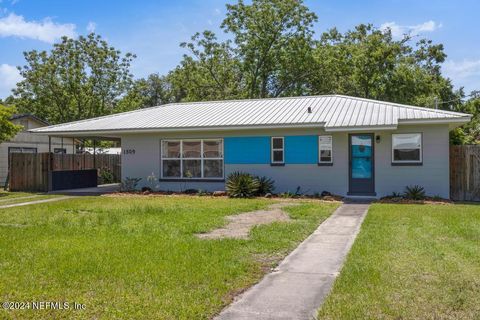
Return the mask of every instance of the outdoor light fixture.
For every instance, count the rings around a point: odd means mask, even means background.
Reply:
[[[376,141],[376,143],[380,143],[381,139],[380,135],[377,135],[375,139]]]

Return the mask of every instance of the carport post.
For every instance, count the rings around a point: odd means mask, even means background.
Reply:
[[[63,135],[61,138],[61,152],[62,156],[61,160],[62,158],[61,163],[61,169],[64,170],[64,157],[67,153],[65,148],[65,153],[63,153],[64,144],[63,143]]]
[[[93,164],[95,170],[96,168],[96,141],[97,140],[93,139]]]
[[[51,191],[52,189],[52,173],[51,175],[52,168],[52,164],[51,145],[51,137],[49,134],[48,139],[48,145],[49,143],[48,152],[48,178],[47,180],[48,184],[47,191]]]

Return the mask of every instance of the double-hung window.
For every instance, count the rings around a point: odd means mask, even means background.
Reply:
[[[392,134],[392,164],[422,164],[422,133],[406,133],[404,134]]]
[[[162,178],[169,179],[223,179],[223,139],[186,139],[184,140],[162,140],[161,154]]]
[[[272,137],[271,140],[271,163],[274,164],[284,164],[284,137]]]
[[[324,136],[319,136],[319,141],[318,139],[319,145],[319,156],[318,163],[321,164],[332,164],[333,162],[332,145],[332,136],[328,135],[322,135]]]

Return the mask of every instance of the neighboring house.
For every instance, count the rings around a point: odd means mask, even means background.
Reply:
[[[449,130],[470,121],[470,115],[446,111],[338,95],[188,103],[177,103],[32,130],[40,134],[71,137],[102,136],[121,138],[122,154],[122,177],[142,178],[139,187],[148,184],[147,176],[157,175],[162,190],[180,190],[184,188],[194,188],[213,191],[225,189],[225,177],[235,171],[242,171],[275,179],[276,192],[295,191],[299,186],[304,193],[328,191],[338,195],[382,196],[401,191],[408,185],[422,185],[428,194],[449,198]]]
[[[17,114],[12,117],[11,121],[15,124],[23,126],[23,129],[14,137],[10,140],[0,144],[0,187],[4,186],[8,173],[8,167],[9,153],[35,153],[48,152],[49,144],[48,137],[34,134],[27,131],[50,125],[45,121],[29,114]],[[57,153],[74,153],[73,138],[64,138],[62,143],[62,138],[52,138],[51,151]]]

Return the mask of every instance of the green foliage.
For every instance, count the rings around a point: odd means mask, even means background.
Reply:
[[[18,125],[13,124],[10,120],[15,112],[15,107],[10,107],[4,106],[0,104],[0,143],[7,141],[16,135],[23,127]]]
[[[301,93],[301,87],[310,71],[311,56],[313,28],[313,23],[317,21],[317,16],[306,7],[301,0],[254,0],[248,5],[241,0],[237,4],[227,5],[227,12],[226,17],[221,25],[224,31],[231,34],[234,40],[244,79],[247,96],[251,98],[287,95],[296,95]]]
[[[423,39],[412,45],[411,35],[405,35],[401,40],[394,40],[390,30],[380,30],[371,25],[360,24],[353,29],[342,34],[335,28],[323,33],[316,45],[314,55],[316,63],[312,66],[317,69],[310,79],[311,93],[318,94],[335,93],[423,106],[433,107],[435,97],[445,101],[454,98],[452,86],[449,80],[442,77],[440,71],[440,63],[444,62],[446,56],[441,45],[434,45],[431,41]]]
[[[101,169],[100,170],[100,175],[101,183],[103,184],[107,184],[114,183],[114,176],[112,172],[112,171],[107,168],[103,168]]]
[[[259,181],[252,176],[251,174],[242,172],[233,172],[227,177],[226,186],[226,190],[229,197],[236,198],[248,198],[252,197],[256,195],[259,189]]]
[[[421,200],[425,199],[425,191],[423,187],[416,185],[412,186],[408,186],[405,188],[404,195],[405,198],[413,200]]]
[[[54,124],[105,115],[117,112],[117,100],[130,88],[132,76],[129,71],[130,64],[135,56],[129,52],[123,56],[120,52],[111,46],[98,35],[92,33],[85,37],[81,36],[76,39],[63,37],[61,42],[54,44],[51,52],[33,50],[25,53],[26,65],[18,69],[23,79],[14,90],[15,103],[21,112],[30,112]]]
[[[260,177],[258,176],[254,178],[258,181],[259,187],[258,185],[257,195],[265,195],[268,193],[273,193],[274,189],[275,189],[274,184],[274,180],[271,179],[265,176]]]
[[[131,192],[137,190],[137,186],[140,180],[142,180],[142,178],[134,178],[126,177],[121,184],[121,189],[122,191]]]
[[[280,197],[283,198],[296,198],[300,197],[304,195],[304,191],[303,193],[300,186],[297,186],[295,192],[288,191],[280,194]]]
[[[455,129],[450,132],[450,137],[453,144],[461,145],[462,144],[480,144],[480,91],[475,91],[470,94],[471,98],[464,103],[458,103],[453,106],[454,111],[462,112],[472,114],[472,120],[468,123],[460,127]]]
[[[298,95],[303,93],[303,88],[308,75],[311,71],[313,35],[313,24],[317,19],[316,15],[303,5],[303,1],[291,0],[255,0],[250,4],[246,4],[242,1],[232,5],[227,5],[227,14],[221,26],[231,39],[219,43],[215,34],[208,30],[194,35],[189,43],[182,43],[181,46],[189,50],[190,55],[185,55],[179,66],[168,75],[172,85],[172,94],[178,99],[190,101],[207,100],[220,100],[238,98],[274,97],[284,95]]]
[[[118,102],[118,111],[127,111],[156,106],[176,101],[172,93],[171,85],[166,76],[161,76],[156,73],[150,75],[146,78],[135,81],[133,85],[126,95]]]

